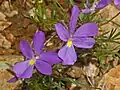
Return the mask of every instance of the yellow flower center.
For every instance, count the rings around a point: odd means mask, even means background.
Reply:
[[[32,59],[29,61],[29,65],[31,65],[31,66],[35,64],[36,60]]]
[[[67,46],[70,47],[72,46],[72,40],[68,40],[67,42]]]

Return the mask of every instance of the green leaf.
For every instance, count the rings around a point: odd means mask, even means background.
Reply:
[[[0,62],[0,69],[5,69],[9,68],[9,65],[8,64],[4,62]]]
[[[120,38],[120,32],[119,32],[113,36],[112,39],[116,39],[115,40],[119,38]]]

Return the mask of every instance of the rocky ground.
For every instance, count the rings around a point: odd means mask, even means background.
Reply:
[[[36,26],[24,15],[27,15],[29,11],[27,7],[31,7],[31,2],[27,2],[25,5],[25,2],[23,2],[27,0],[0,0],[0,90],[20,90],[19,85],[21,82],[22,81],[18,81],[14,83],[8,83],[7,81],[14,76],[11,74],[9,69],[11,69],[11,65],[12,65],[19,61],[25,60],[24,59],[23,55],[22,57],[19,48],[19,41],[23,39],[25,39],[29,41],[31,41],[33,35],[36,30]],[[105,90],[120,90],[120,65],[117,66],[114,66],[116,67],[112,69],[101,78],[100,82],[98,82],[99,84],[98,88],[102,86],[102,88],[107,88],[103,85],[106,84],[108,89],[102,89]],[[99,12],[99,13],[101,16],[102,17],[110,18],[116,15],[120,10],[118,9],[113,5],[110,5],[108,6]],[[110,23],[101,26],[100,30],[104,30],[102,32],[109,30],[112,28],[118,28],[117,31],[120,32],[120,28],[117,26],[120,25],[120,15],[118,15],[115,19],[111,20],[114,22],[108,22]],[[73,67],[71,71],[67,74],[70,75],[72,77],[77,77],[77,78],[81,77],[81,73],[82,73],[81,69],[77,67]],[[95,69],[95,66],[88,66],[90,67]],[[4,63],[9,63],[7,64]],[[116,25],[117,24],[119,25]]]
[[[8,68],[11,68],[11,66],[9,66],[15,64],[16,62],[24,60],[24,57],[20,55],[19,45],[19,41],[22,39],[30,40],[31,41],[33,35],[36,29],[35,25],[31,24],[30,20],[24,17],[23,12],[27,11],[28,10],[24,10],[23,1],[21,0],[12,1],[10,0],[3,0],[5,1],[0,1],[0,90],[14,90],[19,89],[18,87],[21,82],[19,81],[18,81],[15,83],[10,83],[6,82],[11,78],[13,77],[13,76],[8,69]],[[9,65],[4,64],[4,63],[8,63]]]

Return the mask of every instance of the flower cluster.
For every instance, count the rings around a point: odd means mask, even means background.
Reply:
[[[29,78],[32,76],[32,72],[35,67],[40,73],[41,73],[45,75],[51,75],[52,73],[52,65],[54,64],[61,63],[64,65],[72,65],[76,62],[77,58],[77,55],[75,51],[74,46],[78,47],[79,48],[92,48],[95,43],[95,41],[93,37],[97,35],[98,33],[98,25],[95,23],[87,23],[83,25],[77,29],[76,30],[76,25],[78,17],[81,12],[77,6],[75,5],[74,5],[72,10],[72,14],[70,19],[69,30],[68,30],[60,23],[55,24],[56,31],[59,37],[62,41],[66,42],[66,45],[61,48],[58,52],[58,55],[56,52],[50,51],[44,52],[43,49],[45,40],[45,36],[43,32],[41,31],[36,31],[36,32],[33,38],[33,47],[32,49],[26,40],[22,40],[20,43],[20,49],[23,54],[26,58],[26,60],[25,61],[16,63],[13,67],[13,71],[14,71],[16,76],[13,78],[9,80],[9,82],[13,82],[17,80],[18,79],[25,78]]]

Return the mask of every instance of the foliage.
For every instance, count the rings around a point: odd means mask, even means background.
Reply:
[[[34,7],[34,15],[29,17],[31,18],[30,19],[36,24],[38,28],[43,29],[43,31],[49,30],[48,31],[54,30],[52,31],[55,32],[55,27],[53,27],[57,22],[61,22],[65,25],[68,26],[64,23],[69,23],[70,14],[69,14],[73,5],[76,4],[75,0],[35,0]],[[118,57],[119,59],[120,57],[120,51],[119,53],[120,47],[120,32],[116,31],[119,29],[113,29],[98,35],[98,36],[95,37],[96,43],[94,47],[88,50],[89,49],[77,49],[76,47],[76,51],[80,60],[82,57],[84,62],[87,57],[88,56],[92,56],[89,58],[93,58],[94,57],[97,61],[97,66],[100,68],[106,68],[110,64],[109,60],[107,63],[106,58],[108,57],[112,57],[111,61],[114,61],[114,58]],[[78,80],[71,77],[64,73],[59,75],[53,74],[50,76],[45,76],[41,74],[37,73],[34,73],[31,79],[25,79],[23,85],[25,89],[26,86],[26,89],[24,90],[63,90],[67,88],[67,83],[73,83],[79,87],[85,86],[82,83],[78,82]],[[86,23],[90,22],[94,22],[97,23],[101,28],[101,25],[105,24],[112,21],[113,18],[109,20],[103,18],[99,18],[97,14],[97,12],[100,10],[95,10],[97,11],[87,14],[85,14],[83,13],[79,15],[79,18],[77,26],[81,26]],[[86,8],[84,4],[86,3],[85,0],[83,0],[80,5],[81,5],[80,8]],[[93,0],[92,0],[90,0],[91,7],[94,2]],[[69,68],[69,66],[67,66],[61,71],[63,71],[67,68]],[[54,68],[57,70],[59,70],[59,64],[58,67]],[[77,61],[81,63],[82,63],[82,60]],[[87,87],[87,86],[85,87],[90,88],[92,87]],[[63,72],[59,72],[57,73],[61,73]],[[94,34],[92,37],[95,36]],[[70,11],[69,9],[70,7]],[[84,66],[83,64],[82,66]],[[62,67],[64,67],[63,65]],[[24,85],[25,84],[27,85]]]

